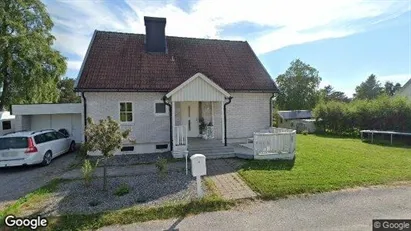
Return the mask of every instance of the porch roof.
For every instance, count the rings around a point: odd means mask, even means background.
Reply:
[[[198,73],[193,76],[184,82],[168,93],[166,95],[167,98],[171,98],[172,101],[224,101],[226,97],[230,97],[230,94],[223,89],[203,74],[202,73]]]

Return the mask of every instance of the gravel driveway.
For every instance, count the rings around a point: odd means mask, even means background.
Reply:
[[[44,185],[64,172],[69,168],[71,164],[75,163],[76,159],[76,153],[68,153],[53,159],[52,163],[48,166],[44,167],[36,165],[37,166],[16,167],[4,168],[0,168],[0,209],[4,208],[8,204],[9,204],[23,196]]]

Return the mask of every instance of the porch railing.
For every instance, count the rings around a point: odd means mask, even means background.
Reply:
[[[258,132],[254,133],[253,141],[254,145],[254,155],[260,155],[279,154],[283,154],[287,153],[290,154],[294,153],[295,149],[296,132],[295,130],[279,128],[270,128],[268,132]]]
[[[187,136],[188,132],[187,126],[186,125],[183,125],[179,126],[175,126],[174,129],[174,146],[187,146],[188,140]]]

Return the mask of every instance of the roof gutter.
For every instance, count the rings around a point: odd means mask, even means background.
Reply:
[[[227,125],[226,106],[231,103],[231,101],[233,97],[231,96],[227,98],[229,101],[225,103],[224,104],[224,146],[227,146]]]
[[[269,107],[270,105],[270,112],[269,116],[270,114],[270,119],[269,126],[272,127],[273,127],[273,99],[275,96],[274,92],[270,98]]]
[[[81,94],[83,101],[83,111],[84,127],[84,142],[87,142],[87,139],[85,131],[87,126],[87,102],[85,97],[84,92],[81,92]]]
[[[173,151],[173,137],[172,133],[173,135],[172,128],[173,130],[172,125],[172,107],[170,103],[166,102],[167,98],[165,95],[162,98],[162,99],[165,105],[167,105],[169,108],[169,119],[170,135],[170,151]]]

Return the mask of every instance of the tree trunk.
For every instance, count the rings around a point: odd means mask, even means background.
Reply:
[[[107,173],[106,168],[106,160],[104,160],[103,167],[103,191],[107,191],[107,185],[106,187],[107,183],[106,171]]]
[[[3,91],[0,98],[0,110],[6,110],[6,105],[7,107],[10,102],[9,103],[10,85],[10,81],[11,76],[10,72],[11,64],[11,55],[10,51],[8,51],[10,45],[7,45],[4,50],[2,56],[3,54],[3,61],[1,66],[0,67],[0,72],[2,73],[3,77],[3,81],[2,85]],[[8,32],[7,30],[6,17],[5,15],[2,20],[2,28],[1,26],[0,36],[5,37]],[[4,11],[7,12],[9,9],[9,4],[10,3],[6,2]]]

